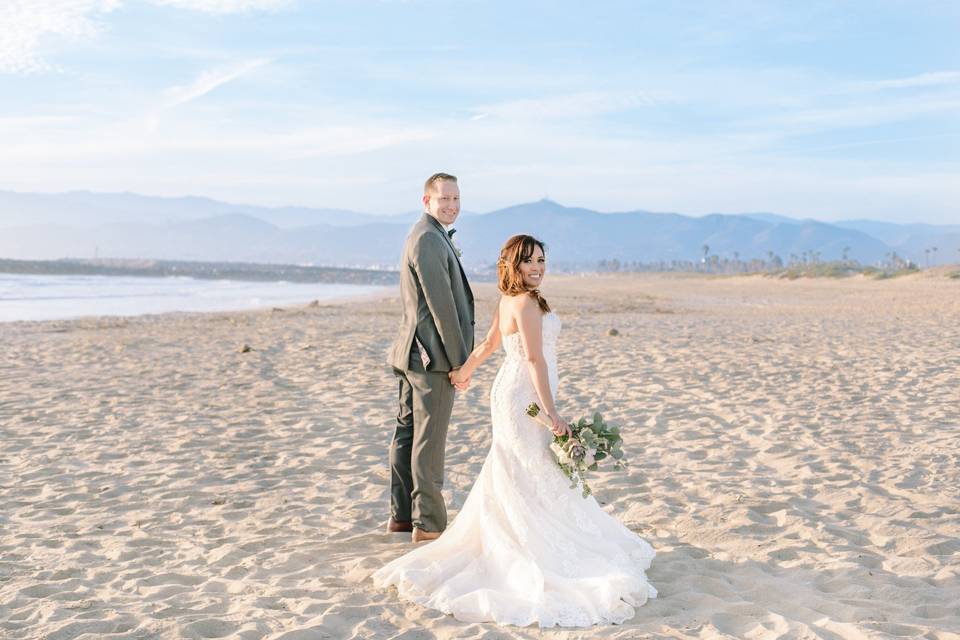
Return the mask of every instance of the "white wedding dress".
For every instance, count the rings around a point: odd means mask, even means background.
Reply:
[[[603,510],[592,496],[583,499],[579,488],[571,489],[548,447],[554,435],[542,424],[526,415],[526,408],[537,399],[518,333],[502,338],[506,357],[491,388],[492,444],[477,479],[457,517],[438,539],[428,542],[385,565],[372,575],[376,587],[396,586],[400,597],[469,622],[493,621],[499,624],[553,626],[583,626],[622,622],[633,617],[635,608],[658,594],[644,574],[656,553],[649,544]],[[553,393],[558,387],[556,344],[562,322],[555,313],[543,316],[543,346]]]

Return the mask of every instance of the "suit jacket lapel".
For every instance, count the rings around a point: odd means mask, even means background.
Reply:
[[[456,254],[456,247],[453,245],[452,240],[443,225],[434,217],[424,212],[424,216],[443,236],[451,250]],[[458,260],[459,262],[459,255]]]
[[[462,278],[467,285],[469,290],[469,285],[461,261],[460,256],[447,231],[439,221],[431,215],[424,213],[423,215],[443,236],[451,250],[455,256],[460,268]]]
[[[443,225],[437,219],[425,212],[424,211],[423,217],[428,223],[433,225],[443,236],[454,255],[457,261],[466,293],[472,305],[474,298],[471,288],[456,247],[452,242],[452,240]]]

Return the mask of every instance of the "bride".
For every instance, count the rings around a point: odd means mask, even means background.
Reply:
[[[396,586],[401,598],[447,613],[463,621],[547,627],[620,623],[633,617],[635,608],[658,594],[644,574],[656,553],[649,544],[603,510],[592,496],[582,499],[580,488],[571,488],[548,447],[554,436],[570,432],[553,403],[558,384],[556,344],[562,323],[538,291],[545,272],[544,244],[529,235],[516,235],[503,246],[498,264],[500,300],[487,336],[459,371],[451,372],[451,382],[463,389],[473,372],[502,343],[506,355],[491,388],[492,445],[474,485],[454,522],[439,538],[388,563],[372,575],[376,587]],[[551,431],[525,413],[530,402],[537,402],[552,424]]]

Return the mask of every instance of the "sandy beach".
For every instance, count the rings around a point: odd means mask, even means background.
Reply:
[[[561,409],[570,419],[597,410],[623,429],[631,465],[626,473],[598,472],[591,483],[604,507],[651,543],[658,554],[647,576],[660,593],[624,625],[589,629],[544,630],[466,623],[397,599],[395,591],[376,591],[368,574],[411,547],[407,534],[388,534],[387,452],[395,410],[396,382],[384,362],[400,314],[397,296],[258,312],[168,315],[0,324],[0,637],[12,639],[129,638],[415,639],[580,638],[921,638],[960,639],[960,281],[930,272],[888,280],[624,275],[548,278],[543,292],[565,323],[560,339]],[[487,363],[456,402],[448,440],[446,494],[454,518],[489,448],[489,386],[501,355]],[[491,284],[476,285],[479,334],[487,328],[497,293]]]

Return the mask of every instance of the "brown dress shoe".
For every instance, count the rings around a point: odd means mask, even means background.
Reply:
[[[412,532],[412,542],[417,543],[425,541],[430,541],[439,538],[442,532],[432,532],[423,530],[415,527]]]
[[[411,532],[413,528],[412,522],[408,521],[397,521],[391,516],[388,523],[388,532]]]

